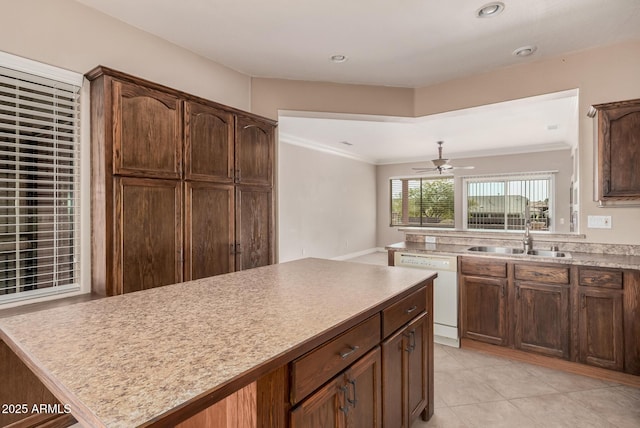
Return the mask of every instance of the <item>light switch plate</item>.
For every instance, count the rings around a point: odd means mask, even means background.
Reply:
[[[425,236],[425,243],[436,243],[436,237],[434,236]]]
[[[593,216],[589,215],[587,225],[588,228],[598,228],[611,229],[612,220],[611,216]]]

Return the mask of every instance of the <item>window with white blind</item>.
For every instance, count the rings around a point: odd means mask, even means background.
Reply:
[[[18,300],[71,291],[79,289],[80,202],[79,179],[80,162],[79,129],[81,76],[75,79],[79,84],[72,84],[7,66],[4,59],[17,57],[0,56],[0,304]],[[44,66],[47,71],[53,69],[54,76],[57,69]]]
[[[444,178],[403,178],[391,179],[390,183],[391,189],[391,226],[410,226],[454,228],[454,180],[451,176]]]
[[[531,229],[549,231],[553,230],[554,207],[553,202],[553,174],[548,172],[531,174],[473,177],[465,177],[463,181],[464,197],[464,225],[466,229],[513,230],[524,230],[527,219],[525,214],[527,202],[529,206],[529,219]]]

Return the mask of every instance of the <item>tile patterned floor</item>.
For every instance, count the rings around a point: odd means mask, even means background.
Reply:
[[[436,344],[434,348],[435,411],[431,420],[427,422],[417,420],[411,428],[567,428],[640,428],[640,389],[493,356],[474,351]],[[376,252],[349,261],[386,265],[386,253]]]
[[[490,427],[527,428],[531,427],[558,428],[589,427],[640,428],[640,389],[603,381],[471,351],[436,344],[434,350],[435,409],[433,418],[428,422],[417,420],[411,428],[455,428]]]

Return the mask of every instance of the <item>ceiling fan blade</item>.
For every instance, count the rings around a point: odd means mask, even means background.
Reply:
[[[476,167],[472,166],[456,166],[452,167],[452,169],[473,169]]]
[[[418,171],[428,171],[437,170],[437,168],[431,167],[414,167],[413,170]]]

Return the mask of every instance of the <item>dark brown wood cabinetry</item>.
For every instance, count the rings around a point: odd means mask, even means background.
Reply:
[[[182,281],[182,190],[180,182],[175,180],[151,179],[128,177],[115,177],[115,206],[114,263],[113,294],[118,294],[141,290],[176,283]]]
[[[91,84],[92,156],[93,289],[96,293],[110,295],[154,287],[273,263],[273,179],[275,122],[99,66],[87,74]]]
[[[184,280],[187,281],[235,271],[234,255],[235,251],[235,224],[234,220],[235,194],[233,185],[204,182],[185,182],[185,229]]]
[[[514,311],[515,321],[514,342],[515,348],[561,358],[569,359],[570,313],[569,309],[570,287],[570,268],[565,266],[547,266],[520,264],[516,264],[514,270],[515,284],[515,298]]]
[[[290,419],[291,427],[315,427],[408,428],[419,415],[426,421],[433,415],[433,361],[432,287],[423,287],[382,310],[382,312],[353,327],[341,335],[297,359],[291,363],[291,406]]]
[[[638,168],[640,164],[640,99],[601,104],[593,106],[597,114],[598,131],[597,135],[598,145],[598,199],[602,200],[631,199],[640,199],[640,172]]]
[[[428,335],[428,315],[424,314],[382,343],[383,366],[384,402],[383,414],[385,427],[397,427],[408,428],[427,405],[428,397],[427,371],[428,351],[430,345]]]
[[[640,343],[637,339],[640,328],[640,271],[546,263],[521,262],[475,257],[459,257],[460,318],[462,338],[498,345],[637,375],[640,374]]]
[[[507,275],[507,263],[503,261],[490,261],[462,257],[460,261],[460,310],[461,336],[498,345],[507,345],[507,290],[508,286]]]
[[[579,268],[579,283],[577,292],[578,336],[578,360],[584,363],[614,370],[624,370],[624,344],[623,287],[623,279],[622,272],[609,270],[585,269]]]
[[[291,428],[382,428],[381,415],[381,392],[382,388],[380,347],[376,348],[361,358],[348,369],[310,396],[291,412]]]

